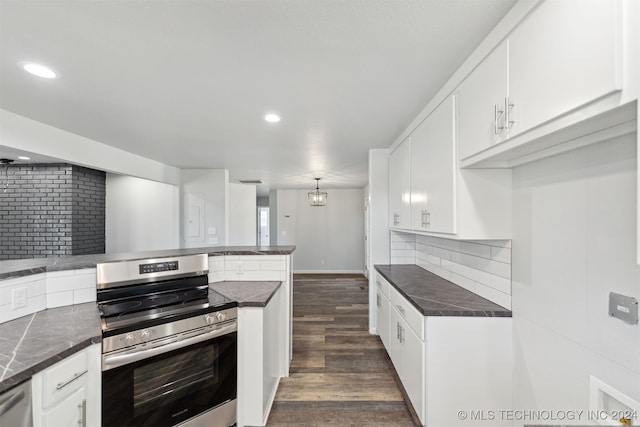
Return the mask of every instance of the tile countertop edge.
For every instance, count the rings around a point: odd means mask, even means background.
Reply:
[[[512,318],[512,311],[489,301],[457,285],[418,266],[412,265],[407,265],[407,267],[421,269],[420,274],[426,277],[431,276],[437,278],[441,285],[454,287],[462,293],[466,293],[474,296],[477,298],[485,301],[495,307],[487,309],[473,309],[467,308],[451,303],[446,303],[439,301],[434,301],[407,294],[405,290],[394,281],[383,269],[391,265],[373,265],[376,272],[386,279],[392,286],[424,316],[429,317],[441,316],[460,317],[493,317]],[[440,309],[430,309],[422,307],[417,303],[416,299],[421,299],[439,304],[444,304],[450,306],[450,308]],[[402,268],[402,265],[393,265],[397,268]]]
[[[171,257],[198,254],[205,254],[209,256],[240,255],[291,255],[295,250],[296,246],[271,246],[267,247],[249,246],[232,246],[226,247],[219,247],[189,248],[166,250],[105,254],[68,256],[0,261],[0,281],[48,272],[95,268],[97,263],[126,261],[156,257]]]

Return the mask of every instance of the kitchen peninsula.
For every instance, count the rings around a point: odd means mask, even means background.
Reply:
[[[99,424],[100,402],[100,361],[101,323],[96,304],[96,264],[142,260],[146,262],[196,254],[206,254],[209,288],[238,303],[238,425],[260,425],[266,420],[280,377],[288,375],[291,352],[291,256],[295,246],[273,246],[269,247],[216,247],[35,259],[0,262],[0,290],[3,296],[0,306],[0,372],[0,393],[30,378],[44,377],[70,360],[85,352],[89,374],[79,381],[87,391],[85,396],[88,425]],[[41,414],[54,411],[47,407],[39,408],[34,394],[34,425],[48,425]],[[250,387],[242,381],[262,382],[264,387]],[[73,396],[63,396],[59,405]],[[40,383],[33,381],[32,388]],[[263,358],[258,364],[256,358]],[[47,390],[43,388],[45,399]],[[48,385],[44,379],[41,384]]]

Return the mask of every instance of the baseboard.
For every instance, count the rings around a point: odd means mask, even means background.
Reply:
[[[361,274],[365,275],[363,270],[293,270],[293,274]]]

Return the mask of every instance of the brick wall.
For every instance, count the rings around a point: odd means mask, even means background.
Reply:
[[[0,190],[0,260],[97,253],[104,253],[104,219],[105,173],[66,164],[19,164],[8,166],[8,187],[5,193]],[[0,181],[3,185],[6,180],[4,166],[0,171]]]
[[[72,251],[73,255],[105,253],[105,188],[106,176],[105,172],[77,166],[72,166],[72,177]]]

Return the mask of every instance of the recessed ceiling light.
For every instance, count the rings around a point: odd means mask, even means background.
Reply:
[[[57,78],[58,74],[52,69],[40,64],[29,62],[22,62],[18,64],[23,68],[23,69],[31,74],[44,78],[50,79]]]
[[[18,159],[23,160],[30,160],[30,157],[24,156],[18,156]]]
[[[268,122],[272,123],[276,123],[280,121],[281,119],[279,115],[271,113],[264,115],[264,119]]]

